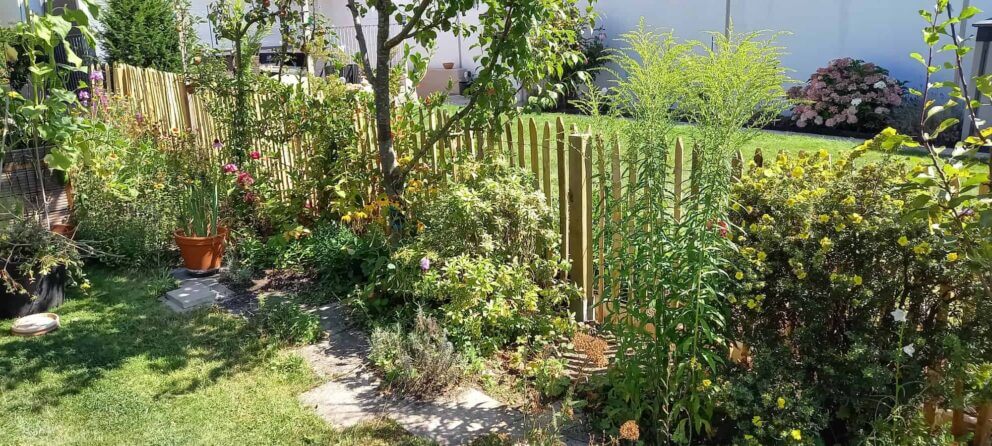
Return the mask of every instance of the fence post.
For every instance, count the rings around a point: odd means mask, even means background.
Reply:
[[[589,320],[589,305],[592,301],[593,279],[591,235],[591,158],[588,148],[589,138],[588,134],[571,134],[569,138],[569,150],[568,163],[569,167],[568,194],[569,234],[568,239],[571,267],[570,280],[581,288],[581,296],[570,303],[570,307],[579,321]]]
[[[674,152],[674,183],[673,206],[673,214],[674,218],[677,223],[681,221],[682,210],[681,206],[684,180],[683,142],[680,136],[676,141]]]
[[[561,259],[569,259],[569,241],[568,235],[569,231],[568,208],[567,192],[568,194],[567,155],[565,146],[567,145],[565,127],[560,116],[556,121],[556,131],[555,135],[558,185],[559,227],[561,238]],[[513,153],[512,146],[510,152]]]

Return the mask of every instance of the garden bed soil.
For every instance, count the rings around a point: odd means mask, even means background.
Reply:
[[[66,285],[68,281],[68,273],[65,267],[59,267],[53,270],[48,275],[36,276],[34,281],[30,281],[19,273],[15,264],[9,264],[6,268],[6,272],[11,275],[14,281],[24,286],[27,292],[12,292],[4,285],[0,285],[0,318],[7,318],[20,317],[45,312],[58,307],[64,302]]]

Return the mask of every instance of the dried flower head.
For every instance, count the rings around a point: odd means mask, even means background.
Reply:
[[[635,420],[629,420],[621,426],[619,431],[621,439],[632,441],[637,441],[640,436],[639,428]]]
[[[606,356],[606,352],[608,348],[608,343],[603,339],[580,332],[575,334],[573,338],[573,344],[577,352],[582,353],[595,367],[605,367],[609,364]]]

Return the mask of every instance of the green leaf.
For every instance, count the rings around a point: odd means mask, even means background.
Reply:
[[[61,16],[46,16],[47,19],[51,26],[52,31],[58,35],[63,40],[67,38],[69,33],[72,28],[72,24],[63,17]]]
[[[55,70],[51,66],[43,65],[33,65],[29,67],[29,71],[37,76],[42,77],[47,76]]]
[[[63,45],[67,58],[67,62],[73,66],[78,68],[82,66],[83,60],[73,51],[69,42],[67,41],[63,41]]]
[[[44,160],[49,167],[56,170],[67,171],[73,166],[72,160],[61,150],[54,150],[47,155]]]
[[[966,20],[976,15],[982,11],[977,6],[970,5],[962,10],[962,11],[958,16],[958,20]]]

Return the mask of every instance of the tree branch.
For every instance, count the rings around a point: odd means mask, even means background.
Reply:
[[[432,0],[421,0],[419,5],[417,5],[412,16],[397,35],[387,40],[385,44],[386,47],[391,49],[399,45],[410,36],[418,23],[419,23]]]
[[[435,144],[446,134],[450,131],[454,124],[462,119],[466,116],[474,109],[477,104],[478,98],[478,92],[471,97],[468,104],[457,112],[447,121],[443,127],[432,133],[423,145],[419,148],[410,162],[401,171],[401,176],[406,176],[413,167],[419,163],[421,159],[425,156],[429,148]],[[512,25],[513,6],[511,6],[507,12],[499,39],[495,40],[493,46],[494,52],[489,66],[483,68],[483,70],[491,70],[491,67],[498,65],[498,61],[500,56],[500,50],[508,39]]]
[[[362,60],[363,70],[370,82],[374,81],[375,76],[368,54],[369,56],[368,46],[364,34],[364,30],[361,23],[361,15],[355,2],[355,0],[348,0],[347,6],[352,15],[354,25],[356,29],[356,38],[358,42]]]

